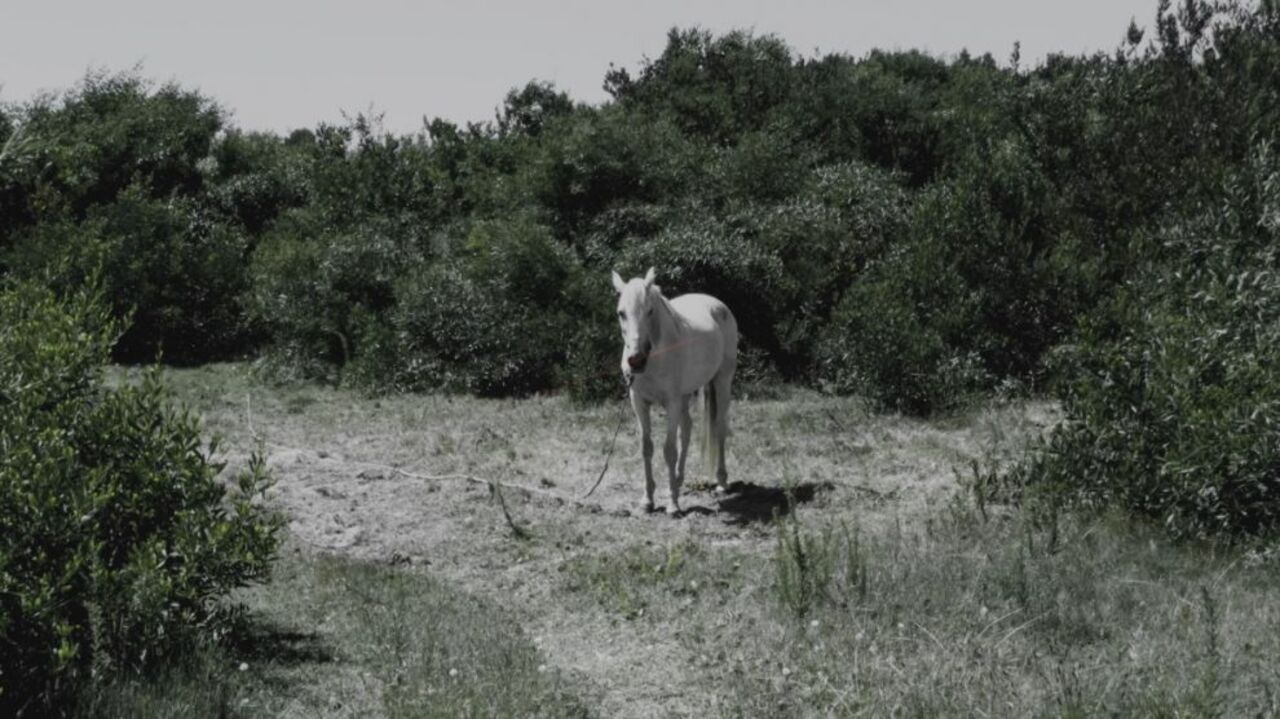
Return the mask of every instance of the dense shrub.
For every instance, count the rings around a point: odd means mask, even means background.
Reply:
[[[1070,228],[1062,219],[1048,182],[1018,138],[997,142],[984,157],[971,157],[956,167],[955,177],[931,186],[916,196],[903,238],[874,258],[846,292],[822,344],[818,359],[833,389],[869,393],[885,404],[916,413],[946,407],[1004,377],[1036,377],[1041,356],[1069,330],[1071,319],[1088,306],[1079,288],[1090,269],[1073,243]]]
[[[606,76],[605,88],[624,105],[671,117],[684,130],[714,144],[729,143],[742,134],[766,125],[771,112],[784,105],[792,93],[791,72],[793,65],[791,51],[781,39],[773,36],[758,37],[739,31],[716,37],[704,30],[673,30],[669,32],[665,49],[659,57],[645,63],[637,77],[633,79],[625,69],[615,68]]]
[[[0,469],[0,651],[0,713],[42,715],[54,710],[74,685],[92,675],[163,661],[179,643],[216,637],[221,598],[232,589],[266,577],[281,522],[255,501],[270,483],[262,463],[256,459],[230,490],[216,478],[220,469],[202,449],[197,419],[171,408],[154,374],[140,384],[108,389],[99,375],[118,330],[106,310],[84,291],[63,302],[36,284],[19,284],[0,290]]]
[[[787,125],[779,125],[745,134],[732,146],[720,149],[709,162],[708,174],[710,202],[715,206],[731,210],[745,205],[783,202],[789,198],[805,193],[815,160],[812,149],[802,142],[793,128]]]
[[[248,233],[255,236],[266,230],[284,211],[304,205],[311,194],[311,180],[307,155],[293,145],[279,142],[275,135],[230,130],[217,139],[208,157],[199,166],[208,188],[208,204],[223,215],[236,222]]]
[[[946,63],[919,51],[897,52],[873,51],[863,62],[846,66],[832,73],[828,81],[833,85],[820,95],[828,104],[823,114],[833,115],[838,111],[844,111],[840,121],[848,127],[856,149],[854,157],[906,176],[912,186],[922,186],[937,177],[942,165],[938,146],[941,140],[936,120],[960,108],[939,106],[938,93],[948,83],[949,73]],[[831,99],[843,90],[844,98]]]
[[[162,354],[168,361],[188,363],[223,358],[246,347],[249,331],[240,302],[248,286],[244,266],[249,252],[245,234],[219,221],[191,200],[151,200],[142,186],[135,185],[123,190],[114,202],[89,208],[83,221],[67,219],[39,224],[20,234],[6,260],[13,273],[21,277],[48,279],[63,290],[75,289],[90,274],[98,272],[115,317],[132,316],[132,321],[113,348],[113,359],[126,362],[148,361]]]
[[[486,395],[525,394],[551,386],[567,351],[578,318],[572,289],[580,272],[575,258],[541,225],[524,217],[510,220],[476,223],[456,255],[422,272],[405,277],[396,287],[397,305],[390,318],[399,344],[395,347],[396,385],[410,388],[443,387]]]
[[[672,123],[661,118],[637,123],[634,117],[615,106],[588,111],[553,122],[541,136],[537,150],[529,152],[527,164],[515,173],[538,206],[545,209],[557,234],[573,243],[592,219],[620,205],[644,203],[681,204],[696,188],[711,149],[684,136]]]
[[[396,300],[396,284],[409,269],[421,266],[420,249],[396,234],[395,229],[374,222],[347,229],[332,228],[313,212],[294,211],[279,219],[254,253],[250,270],[253,286],[248,299],[250,316],[274,338],[268,354],[277,369],[311,378],[336,378],[338,370],[355,359],[367,344],[363,338],[378,334]]]
[[[563,318],[536,306],[511,301],[491,287],[470,278],[459,268],[441,265],[406,278],[396,290],[400,300],[391,319],[399,342],[397,364],[403,366],[395,376],[397,386],[418,389],[438,387],[484,395],[524,394],[550,386],[558,361],[566,351]]]
[[[377,221],[400,236],[417,238],[416,232],[428,229],[449,211],[440,205],[442,197],[434,191],[441,180],[422,136],[399,137],[381,130],[379,117],[357,116],[343,125],[321,124],[315,132],[297,133],[291,138],[288,157],[300,155],[305,168],[310,207],[331,224],[345,226],[365,221]]]
[[[611,294],[613,290],[608,278],[592,273],[573,292],[584,299],[578,303],[583,313],[577,317],[576,328],[566,348],[564,362],[557,375],[557,383],[564,387],[571,397],[579,401],[599,401],[623,396],[624,390],[621,371],[622,342]]]
[[[85,274],[101,264],[104,287],[118,319],[133,311],[134,320],[115,349],[115,359],[132,362],[164,355],[170,361],[191,362],[221,358],[245,348],[249,339],[237,297],[247,286],[243,266],[249,246],[247,238],[206,211],[202,165],[224,123],[223,111],[207,98],[169,83],[158,87],[133,73],[93,72],[69,92],[39,96],[13,113],[15,127],[0,160],[0,266],[30,278],[52,276],[61,287],[75,287]]]
[[[753,241],[777,257],[783,266],[777,298],[775,334],[781,354],[774,361],[788,377],[811,379],[815,345],[846,288],[863,274],[868,265],[904,239],[908,196],[898,183],[898,178],[861,163],[852,162],[818,168],[806,181],[809,185],[801,196],[776,204],[755,207],[735,218]]]
[[[925,414],[954,406],[986,385],[988,380],[976,357],[959,353],[949,347],[937,328],[926,324],[917,308],[903,303],[900,288],[888,283],[873,280],[856,283],[846,291],[816,349],[818,361],[816,372],[823,389],[838,393],[860,393],[882,406],[916,414]]]
[[[1075,341],[1058,352],[1067,422],[1053,434],[1043,452],[1014,472],[1017,479],[1092,506],[1119,504],[1158,521],[1177,535],[1254,534],[1280,528],[1280,374],[1280,255],[1280,171],[1255,164],[1255,177],[1233,183],[1225,212],[1216,212],[1217,222],[1199,222],[1155,236],[1143,271],[1085,324]]]

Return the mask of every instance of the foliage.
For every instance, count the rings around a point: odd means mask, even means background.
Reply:
[[[40,715],[59,705],[67,690],[85,677],[159,662],[181,644],[216,637],[221,598],[231,590],[266,577],[281,522],[256,501],[271,482],[259,457],[227,487],[216,478],[220,469],[200,447],[200,429],[195,416],[170,408],[154,373],[139,384],[106,389],[98,374],[119,329],[92,293],[81,290],[63,301],[33,283],[9,285],[0,294],[0,441],[0,589],[0,706],[6,714],[23,710]]]
[[[1135,278],[1084,326],[1076,342],[1058,351],[1068,423],[1054,434],[1040,456],[1016,470],[1017,478],[1093,505],[1119,504],[1162,523],[1177,535],[1256,534],[1280,528],[1280,430],[1275,422],[1280,405],[1280,384],[1274,370],[1280,360],[1280,298],[1276,245],[1280,237],[1280,172],[1268,145],[1254,155],[1247,172],[1228,183],[1232,201],[1211,220],[1182,226],[1152,237],[1149,270]]]
[[[243,346],[249,331],[241,305],[241,296],[248,288],[243,266],[248,254],[247,238],[188,199],[149,199],[143,186],[133,185],[123,190],[113,203],[91,207],[82,221],[65,220],[39,224],[20,234],[7,259],[15,275],[48,280],[58,290],[70,291],[80,286],[89,275],[98,275],[115,317],[131,317],[131,321],[112,349],[115,361],[140,362],[162,355],[172,362],[189,363],[227,356]]]
[[[772,36],[758,37],[739,31],[717,38],[703,30],[673,30],[668,35],[666,48],[660,57],[646,63],[638,78],[633,79],[625,69],[613,69],[606,77],[605,88],[620,102],[674,118],[684,131],[714,143],[729,143],[766,121],[771,111],[783,105],[791,93],[790,72],[792,65],[791,51],[780,39]]]
[[[285,211],[304,205],[312,192],[312,180],[309,159],[296,143],[281,143],[273,134],[251,133],[230,129],[217,138],[207,158],[198,166],[208,189],[208,203],[212,209],[242,227],[247,234],[255,237],[261,234]]]
[[[567,351],[566,339],[572,330],[571,311],[575,308],[566,294],[578,270],[575,258],[553,240],[547,228],[524,220],[480,223],[473,228],[464,256],[403,280],[397,287],[398,304],[390,319],[399,343],[393,359],[398,365],[396,384],[413,388],[441,386],[486,395],[526,394],[550,385]]]
[[[275,339],[270,354],[287,368],[309,377],[323,377],[363,353],[362,339],[376,332],[384,314],[396,305],[396,282],[409,268],[420,265],[420,252],[388,225],[371,223],[342,230],[330,229],[316,213],[300,210],[285,214],[262,240],[250,268],[253,288],[248,301],[251,317]]]
[[[1,184],[24,200],[0,219],[0,235],[37,221],[82,218],[91,206],[111,203],[130,186],[140,186],[145,196],[156,199],[197,194],[204,184],[196,164],[208,154],[214,137],[224,124],[223,111],[208,99],[172,84],[156,88],[133,72],[114,74],[95,72],[88,74],[77,88],[60,96],[39,96],[18,112],[18,141],[8,148]]]

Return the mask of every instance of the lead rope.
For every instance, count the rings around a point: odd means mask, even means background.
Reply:
[[[625,399],[620,406],[618,422],[608,452],[606,453],[604,465],[600,473],[595,482],[590,489],[583,497],[583,499],[589,498],[599,486],[608,470],[610,461],[616,447],[616,441],[625,420],[626,414],[626,404]],[[634,378],[634,375],[629,375],[626,381],[627,388],[629,388]]]

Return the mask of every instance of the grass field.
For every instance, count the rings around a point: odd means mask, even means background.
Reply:
[[[786,389],[735,404],[728,465],[735,492],[722,499],[695,488],[680,519],[636,512],[641,490],[637,438],[628,422],[601,489],[582,499],[604,462],[619,406],[577,407],[562,398],[491,400],[440,396],[371,397],[317,386],[274,388],[253,382],[245,365],[167,371],[166,382],[235,453],[222,456],[233,468],[260,444],[278,480],[271,497],[290,517],[290,538],[272,584],[243,593],[246,628],[232,645],[209,650],[161,677],[100,687],[84,699],[85,714],[116,716],[986,716],[1262,716],[1280,713],[1280,550],[1168,544],[1158,532],[1112,517],[1033,522],[1011,507],[973,507],[962,481],[972,464],[998,467],[1058,419],[1052,404],[998,401],[930,422],[871,413],[857,401]]]

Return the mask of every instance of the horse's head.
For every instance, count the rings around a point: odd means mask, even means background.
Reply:
[[[625,376],[644,372],[658,330],[654,318],[654,309],[660,300],[660,289],[654,285],[655,271],[651,266],[643,279],[637,278],[625,282],[616,271],[612,273],[612,282],[618,294],[617,315],[621,328],[624,344],[621,367]]]

